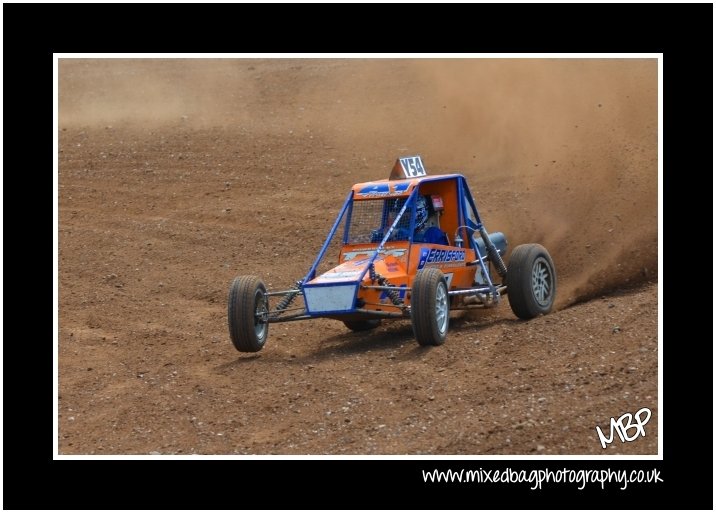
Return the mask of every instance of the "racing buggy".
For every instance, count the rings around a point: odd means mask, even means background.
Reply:
[[[521,319],[530,319],[551,311],[556,293],[556,275],[553,262],[547,250],[539,244],[525,244],[514,247],[507,265],[504,261],[508,241],[502,232],[489,233],[483,223],[464,176],[460,174],[428,175],[419,156],[398,158],[388,179],[356,184],[352,187],[322,247],[307,274],[285,290],[268,291],[260,278],[255,276],[237,276],[230,286],[228,301],[228,322],[230,337],[235,348],[242,352],[256,352],[264,348],[271,323],[326,318],[342,321],[349,330],[358,331],[374,329],[384,320],[410,319],[416,341],[422,346],[436,346],[445,343],[452,310],[496,307],[506,294],[513,313]]]

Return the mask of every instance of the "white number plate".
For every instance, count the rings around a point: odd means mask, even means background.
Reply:
[[[422,176],[426,176],[426,172],[421,159],[420,156],[414,156],[412,157],[404,157],[399,159],[403,172],[406,178],[410,178]]]

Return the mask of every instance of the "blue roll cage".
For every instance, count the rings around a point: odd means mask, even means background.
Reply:
[[[452,174],[425,178],[414,188],[370,259],[369,263],[361,274],[357,281],[360,283],[364,278],[366,273],[372,268],[375,260],[382,251],[385,244],[389,239],[406,210],[410,207],[410,237],[409,241],[412,245],[415,225],[415,211],[416,199],[420,186],[424,183],[447,180],[457,180],[457,185],[459,202],[458,207],[458,229],[467,229],[479,232],[484,226],[464,175]],[[343,239],[343,244],[347,243],[353,206],[353,192],[351,189],[324,243],[311,267],[302,282],[304,284],[315,278],[316,270],[323,258],[344,216],[347,215]],[[484,258],[472,235],[468,233],[466,238],[469,242],[469,247],[475,251],[478,263],[481,267],[488,282],[488,290],[495,297],[499,296],[485,264]],[[475,223],[466,215],[463,197],[467,199],[471,210],[477,222]]]

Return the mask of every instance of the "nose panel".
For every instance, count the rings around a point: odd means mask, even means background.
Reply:
[[[355,307],[355,300],[358,284],[354,283],[347,284],[346,283],[332,285],[324,284],[311,286],[311,285],[304,286],[303,291],[307,310],[309,314],[343,313],[353,311]]]

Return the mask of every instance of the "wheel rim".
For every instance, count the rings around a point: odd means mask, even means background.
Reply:
[[[438,330],[441,335],[447,331],[448,317],[448,297],[445,284],[441,281],[437,286],[435,311]]]
[[[553,287],[553,278],[550,266],[544,257],[539,257],[534,263],[532,271],[532,288],[535,301],[541,306],[547,306],[551,303]]]
[[[255,297],[255,319],[254,321],[255,333],[258,340],[264,340],[268,326],[268,310],[267,299],[263,291],[257,289]]]

